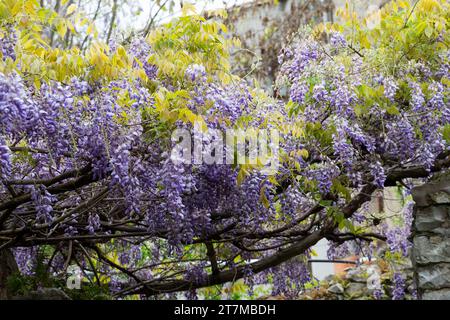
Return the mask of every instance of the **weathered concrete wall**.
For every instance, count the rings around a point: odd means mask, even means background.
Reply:
[[[418,290],[418,297],[425,300],[432,300],[443,299],[450,300],[450,173],[448,173],[436,178],[431,182],[413,189],[413,197],[416,204],[415,211],[415,217],[413,237],[413,255],[412,259],[415,267],[415,279]]]
[[[245,50],[233,55],[235,68],[233,72],[242,76],[248,76],[251,71],[250,77],[255,79],[267,90],[271,90],[279,66],[277,57],[280,51],[292,38],[298,31],[301,25],[314,25],[324,22],[332,22],[340,20],[336,14],[339,9],[343,9],[348,1],[352,11],[356,12],[358,16],[364,17],[382,7],[388,0],[279,0],[276,6],[273,0],[258,0],[229,8],[228,13],[228,18],[225,22],[230,28],[232,33],[240,39]],[[254,65],[259,56],[260,60],[259,67]]]
[[[266,90],[271,90],[279,66],[277,57],[280,51],[298,30],[300,25],[313,24],[330,21],[333,17],[334,7],[332,0],[280,0],[276,6],[272,0],[261,0],[230,8],[226,23],[230,28],[233,35],[239,38],[245,51],[241,51],[233,55],[235,68],[233,72],[245,77],[251,71],[250,77],[256,79]],[[255,67],[255,62],[259,59],[259,66]]]
[[[390,0],[332,0],[334,5],[336,9],[341,8],[345,8],[347,2],[349,3],[350,9],[356,13],[360,17],[365,17],[369,15],[374,11],[380,8]],[[335,14],[335,19],[338,19]]]

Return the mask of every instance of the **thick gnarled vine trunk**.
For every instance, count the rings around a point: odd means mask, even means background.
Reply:
[[[18,267],[12,252],[8,249],[0,250],[0,299],[4,300],[5,299],[11,299],[11,293],[8,291],[7,284],[8,277],[15,273],[19,271]]]

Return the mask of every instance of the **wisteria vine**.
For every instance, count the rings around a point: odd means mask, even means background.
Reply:
[[[408,239],[412,221],[411,204],[406,205],[399,225],[371,225],[370,212],[364,206],[376,191],[391,186],[405,187],[410,179],[426,179],[434,172],[447,169],[450,163],[447,130],[450,121],[449,88],[449,51],[439,44],[448,44],[448,25],[425,43],[434,56],[423,60],[405,54],[390,67],[378,67],[377,62],[387,49],[381,44],[357,51],[345,32],[332,32],[326,42],[309,32],[303,32],[278,56],[281,67],[276,87],[289,93],[283,99],[275,99],[250,86],[242,79],[230,78],[215,65],[217,56],[203,51],[205,44],[195,46],[203,20],[191,22],[185,17],[146,39],[137,38],[126,48],[112,42],[107,50],[100,46],[98,63],[104,62],[111,75],[98,78],[94,64],[65,79],[52,78],[36,82],[23,68],[24,51],[14,25],[2,25],[2,30],[9,30],[9,36],[0,38],[3,65],[0,71],[0,249],[13,251],[21,272],[32,275],[37,261],[43,259],[54,276],[64,275],[69,264],[75,264],[98,277],[107,276],[110,293],[116,297],[138,294],[152,296],[187,291],[190,298],[196,298],[199,289],[244,278],[250,292],[260,283],[272,283],[274,293],[294,296],[313,279],[307,266],[313,245],[325,238],[331,241],[330,257],[343,257],[352,251],[351,242],[371,248],[371,241],[385,241],[389,252],[408,257],[410,246]],[[201,119],[209,129],[248,128],[275,129],[281,132],[280,153],[281,166],[275,175],[265,174],[256,167],[220,164],[176,164],[169,158],[173,143],[169,133],[178,128],[195,129],[190,118]],[[192,40],[176,51],[170,28],[176,26]],[[404,298],[404,278],[395,272],[393,298]],[[163,54],[172,55],[171,63],[162,64]],[[192,61],[186,50],[194,57],[200,54],[205,61]],[[205,134],[203,143],[207,145],[211,137]],[[221,41],[210,41],[207,45],[216,46]],[[117,66],[126,64],[126,71]]]

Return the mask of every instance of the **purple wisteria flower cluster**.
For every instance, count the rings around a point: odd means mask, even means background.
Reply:
[[[448,69],[441,67],[448,64],[448,56],[438,65],[426,61],[415,62],[407,61],[392,71],[371,72],[370,61],[360,53],[349,47],[343,34],[332,33],[329,45],[319,46],[312,36],[301,35],[289,48],[284,50],[279,60],[283,63],[277,82],[279,88],[288,88],[290,102],[287,111],[292,123],[303,125],[304,132],[299,142],[309,155],[308,161],[299,158],[297,167],[293,170],[293,177],[302,190],[312,182],[322,199],[329,199],[331,194],[345,186],[361,191],[369,184],[375,188],[382,189],[389,184],[389,175],[398,167],[409,167],[420,166],[430,171],[438,157],[450,149],[441,129],[450,123],[447,117],[450,108],[448,80],[450,76]],[[389,252],[408,258],[411,244],[408,238],[411,232],[412,214],[412,202],[404,207],[402,223],[382,224],[382,228],[368,226],[369,220],[365,217],[374,214],[366,209],[358,210],[352,217],[353,226],[360,230],[378,230],[385,237]],[[330,247],[329,258],[341,258],[355,254],[364,254],[372,251],[358,240],[357,253],[346,243],[338,242]],[[402,286],[404,282],[397,273],[394,278],[394,298],[403,299]],[[348,225],[341,227],[348,232]],[[351,58],[351,67],[347,63]]]

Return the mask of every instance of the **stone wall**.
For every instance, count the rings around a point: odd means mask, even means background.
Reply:
[[[414,276],[418,290],[418,295],[419,299],[429,300],[450,299],[450,172],[435,178],[431,182],[413,189],[413,197],[416,204],[415,211],[415,217],[413,237],[413,252],[412,256],[415,272]]]
[[[380,259],[349,268],[348,267],[342,275],[329,276],[319,283],[321,284],[315,288],[307,289],[297,299],[304,300],[373,300],[377,299],[386,300],[392,300],[394,286],[392,282],[392,272],[388,263]],[[415,288],[413,281],[413,274],[411,265],[404,264],[401,271],[405,279],[405,294],[404,299],[409,300],[414,300]]]

